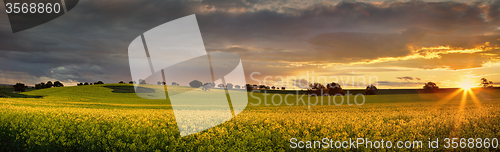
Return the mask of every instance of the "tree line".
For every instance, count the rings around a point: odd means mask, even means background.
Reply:
[[[90,85],[94,85],[105,84],[101,81],[97,81],[99,82],[90,83],[86,82],[82,83],[83,82],[78,83],[77,86]]]
[[[59,81],[57,81],[53,82],[49,81],[45,83],[42,82],[37,84],[35,84],[35,89],[42,89],[46,88],[59,87],[64,87],[64,85]]]
[[[252,84],[254,85],[248,84],[247,84],[243,87],[245,88],[249,91],[256,90],[256,89],[261,90],[284,90],[287,88],[285,87],[281,87],[277,86],[279,87],[272,86],[260,85]]]
[[[332,82],[325,85],[318,83],[313,83],[308,86],[307,90],[309,94],[323,95],[327,94],[331,95],[340,94],[345,94],[341,87],[339,83]],[[265,86],[267,85],[246,84],[245,86],[235,85],[231,83],[227,83],[226,85],[222,84],[216,85],[220,88],[235,89],[246,89],[247,91],[251,91],[255,89],[264,90],[285,90],[285,87]],[[203,87],[203,91],[208,91],[216,86],[215,83],[214,82],[204,83],[198,80],[194,80],[189,83],[189,86],[196,88]],[[35,84],[35,89],[40,89],[56,87],[65,87],[60,81],[51,82],[53,81],[49,81],[45,83],[43,82]],[[438,92],[439,88],[436,83],[432,82],[426,82],[423,87],[424,92],[432,93]],[[24,92],[29,87],[22,83],[17,83],[12,86],[16,92]],[[375,95],[378,91],[377,87],[373,85],[366,86],[365,93],[367,95]],[[484,88],[493,88],[493,82],[489,81],[485,78],[481,78],[481,82],[480,86]],[[82,82],[78,83],[77,86],[89,85],[93,85],[104,84],[104,81],[96,81],[98,82],[90,83],[86,82],[82,83]],[[138,84],[147,84],[145,80],[140,79]],[[162,82],[158,81],[157,84],[160,85],[166,85],[166,82]],[[170,84],[174,86],[179,86],[179,83],[173,82]],[[136,84],[136,81],[129,81],[128,84]],[[119,80],[118,84],[124,84],[125,82]]]
[[[59,81],[51,82],[53,81],[49,81],[45,83],[43,82],[37,84],[36,83],[34,88],[37,89],[42,89],[56,87],[64,87],[64,85]],[[16,84],[12,86],[16,92],[25,92],[28,87],[28,86],[22,83],[16,83]]]

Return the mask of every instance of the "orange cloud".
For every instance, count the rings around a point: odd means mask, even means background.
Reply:
[[[473,68],[491,65],[497,63],[500,59],[499,53],[500,47],[498,46],[490,46],[489,42],[484,43],[486,44],[470,49],[465,49],[458,47],[443,46],[433,47],[421,47],[416,49],[412,46],[407,46],[413,49],[413,53],[407,56],[399,57],[388,57],[380,58],[373,60],[367,60],[359,62],[350,63],[350,65],[363,64],[372,64],[388,62],[392,62],[401,61],[397,63],[403,65],[407,65],[403,63],[408,63],[412,64],[410,67],[429,69],[440,68],[450,69],[457,70],[455,69]],[[406,62],[400,62],[402,61],[408,61]],[[422,65],[420,68],[418,65]],[[423,62],[419,63],[416,62]]]

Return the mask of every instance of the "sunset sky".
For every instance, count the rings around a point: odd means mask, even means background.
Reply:
[[[253,79],[263,80],[266,75],[272,77],[267,85],[282,85],[291,88],[298,83],[293,79],[281,83],[277,76],[286,77],[295,76],[297,80],[309,73],[309,77],[336,77],[343,81],[350,80],[345,88],[352,88],[352,78],[356,85],[361,78],[377,77],[379,88],[421,88],[425,82],[434,81],[442,88],[459,86],[462,81],[471,81],[479,86],[481,77],[500,84],[500,1],[440,1],[436,0],[424,1],[331,1],[316,0],[310,1],[288,0],[269,1],[265,0],[235,0],[155,1],[115,0],[82,0],[75,8],[66,14],[48,23],[17,33],[12,33],[6,13],[0,13],[0,84],[10,84],[21,82],[31,85],[44,81],[59,80],[68,85],[75,85],[79,82],[95,82],[102,79],[105,83],[114,83],[131,80],[127,52],[128,45],[138,35],[156,26],[172,20],[195,13],[207,52],[233,52],[241,57],[248,84],[257,84]],[[5,8],[0,5],[0,12],[5,12]],[[308,82],[313,82],[312,78],[304,78]],[[252,72],[260,72],[251,76]]]

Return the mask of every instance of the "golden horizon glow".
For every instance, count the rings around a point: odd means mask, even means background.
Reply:
[[[474,84],[471,82],[467,80],[462,82],[461,81],[460,87],[466,91],[470,90],[473,86],[474,88]]]

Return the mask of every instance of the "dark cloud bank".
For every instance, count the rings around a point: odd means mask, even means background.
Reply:
[[[324,64],[329,63],[347,64],[389,57],[397,58],[410,55],[415,52],[411,48],[449,46],[455,48],[469,49],[484,45],[487,41],[492,48],[500,43],[500,1],[486,1],[470,3],[454,2],[425,2],[421,1],[372,3],[358,2],[318,3],[300,8],[290,8],[286,5],[272,6],[281,3],[255,0],[237,1],[215,0],[193,1],[136,1],[130,0],[120,1],[116,0],[106,1],[91,0],[81,2],[69,13],[46,24],[28,30],[13,34],[5,14],[0,15],[0,66],[2,72],[24,72],[35,77],[47,77],[59,80],[87,81],[92,82],[99,80],[113,82],[130,80],[127,53],[128,44],[141,33],[166,22],[192,14],[196,14],[204,42],[208,51],[234,52],[242,58],[247,73],[254,71],[265,71],[266,65],[285,64],[289,62],[314,63]],[[396,66],[427,69],[440,68],[458,69],[480,67],[485,62],[497,60],[499,51],[495,48],[488,51],[468,54],[459,53],[441,54],[439,59],[419,59],[378,63],[373,66],[386,67]],[[277,68],[267,71],[271,74],[287,73],[291,68]]]

